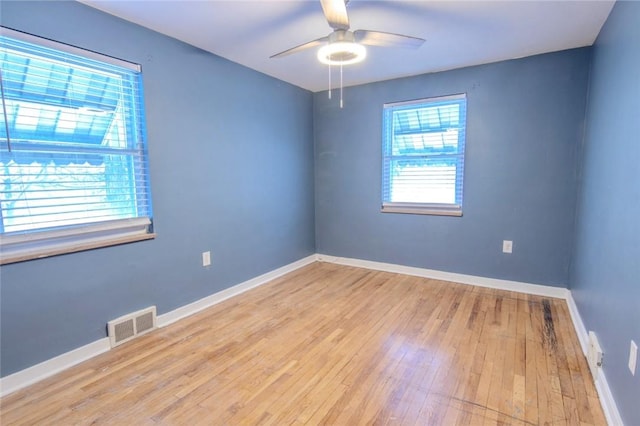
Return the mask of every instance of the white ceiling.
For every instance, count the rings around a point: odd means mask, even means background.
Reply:
[[[404,34],[428,40],[418,50],[383,47],[369,47],[365,62],[344,68],[344,85],[347,86],[516,58],[593,44],[613,5],[615,0],[589,1],[539,1],[509,0],[495,1],[475,0],[471,1],[351,0],[347,7],[352,30],[364,29]],[[268,57],[289,48],[327,35],[332,31],[325,20],[319,0],[236,0],[232,1],[210,0],[79,0],[88,5],[180,40],[240,64],[314,92],[328,89],[328,69],[315,58],[317,48],[276,59]]]

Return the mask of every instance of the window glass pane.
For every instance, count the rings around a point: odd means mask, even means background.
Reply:
[[[455,204],[456,168],[456,159],[444,160],[415,159],[417,160],[398,160],[392,161],[391,170],[391,196],[389,202],[434,203]]]
[[[128,155],[80,154],[70,155],[31,151],[27,154],[18,152],[8,154],[4,152],[0,164],[0,179],[2,179],[2,204],[4,231],[9,232],[32,230],[133,217],[139,217],[138,210],[144,213],[149,206],[137,203],[135,199],[135,159]]]
[[[422,205],[428,208],[442,208],[448,206],[455,210],[461,210],[464,160],[466,109],[466,95],[455,95],[450,97],[429,99],[385,105],[384,109],[383,174],[383,205],[389,206],[395,203],[411,204],[414,209]]]
[[[3,55],[3,82],[7,107],[11,109],[8,118],[9,131],[13,139],[27,139],[32,141],[85,144],[101,144],[118,108],[121,113],[131,109],[127,103],[131,101],[127,96],[126,89],[127,81],[124,75],[103,70],[92,70],[86,67],[44,59],[34,53],[6,49]]]
[[[0,36],[0,53],[6,122],[2,113],[0,127],[0,205],[2,209],[0,228],[3,234],[15,232],[29,232],[132,218],[152,218],[144,135],[144,112],[142,104],[140,73],[134,67],[128,68],[96,60],[97,54],[90,52],[86,58],[66,51],[64,45],[58,50],[10,37]],[[48,46],[56,42],[46,41]]]
[[[403,135],[395,135],[394,142],[392,149],[393,155],[422,155],[426,153],[444,152],[449,153],[456,153],[458,149],[459,130],[455,129],[451,129],[444,132],[423,133],[419,133]]]

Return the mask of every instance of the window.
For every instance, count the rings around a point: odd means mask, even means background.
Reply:
[[[466,109],[466,95],[458,95],[413,101],[385,104],[383,112],[383,163],[382,212],[446,215],[462,216],[462,208]]]
[[[2,105],[0,120],[0,225],[1,261],[5,263],[152,238],[152,216],[145,142],[144,115],[140,66],[134,64],[0,27],[0,90]]]

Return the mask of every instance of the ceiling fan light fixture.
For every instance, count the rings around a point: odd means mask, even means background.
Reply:
[[[339,41],[337,42],[329,43],[319,49],[317,55],[319,61],[324,64],[331,65],[348,65],[362,62],[366,57],[366,49],[363,45],[349,41]]]

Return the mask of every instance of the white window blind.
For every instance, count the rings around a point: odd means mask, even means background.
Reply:
[[[138,65],[7,29],[0,28],[0,92],[2,100],[2,113],[0,117],[0,242],[2,246],[2,263],[6,263],[146,238],[151,234],[152,214],[146,151],[141,71]]]
[[[462,215],[465,134],[466,130],[466,94],[387,104],[383,107],[383,157],[382,212],[453,215]]]

